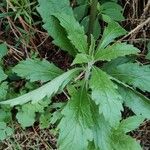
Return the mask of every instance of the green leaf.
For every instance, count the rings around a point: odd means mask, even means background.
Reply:
[[[93,29],[93,35],[95,39],[98,39],[100,35],[101,31],[101,26],[100,26],[98,18],[95,20],[95,21]],[[85,16],[81,22],[82,27],[83,26],[86,33],[88,32],[89,22],[89,16],[86,16],[86,18]]]
[[[119,90],[118,88],[120,95],[121,95],[124,102],[126,106],[130,108],[136,115],[141,115],[146,118],[149,119],[150,119],[150,100],[143,96],[136,93],[131,90],[131,89],[119,86]]]
[[[0,109],[0,122],[10,123],[12,117],[11,110]]]
[[[0,84],[0,101],[4,100],[6,98],[8,87],[8,83],[6,82],[4,82]]]
[[[19,62],[20,63],[13,68],[13,72],[17,73],[17,75],[23,78],[29,79],[32,82],[37,81],[41,80],[39,81],[45,82],[53,79],[63,73],[63,71],[57,67],[52,63],[50,63],[46,60],[39,61],[41,60],[38,59],[31,59],[29,58],[23,61]]]
[[[121,81],[134,86],[135,87],[137,87],[144,91],[149,91],[150,93],[150,67],[149,65],[141,66],[139,64],[135,63],[125,63],[127,64],[123,64],[118,66],[112,70],[111,70],[110,74],[114,77]]]
[[[55,18],[53,16],[54,13],[65,13],[69,15],[73,16],[73,12],[70,6],[70,4],[69,0],[50,0],[38,0],[39,4],[39,7],[37,9],[41,16],[43,20],[44,24],[44,26],[43,26],[48,32],[50,36],[54,39],[53,43],[58,46],[62,49],[68,51],[71,55],[75,55],[76,54],[76,50],[75,49],[72,45],[68,39],[66,35],[66,33],[62,27],[60,26],[59,21]]]
[[[27,109],[24,111],[19,111],[16,116],[17,119],[20,124],[21,124],[22,128],[29,127],[33,125],[35,121],[35,116],[36,116],[34,111],[28,110],[28,106]]]
[[[60,132],[58,141],[59,149],[64,150],[86,150],[88,146],[88,140],[91,140],[92,136],[92,131],[91,133],[90,126],[93,124],[92,119],[92,114],[90,110],[90,100],[88,94],[87,96],[87,91],[83,88],[84,89],[80,89],[75,93],[71,96],[71,98],[68,103],[63,110],[62,113],[64,116],[61,121],[59,125]]]
[[[79,6],[74,8],[74,13],[76,20],[80,21],[85,15],[86,13],[87,15],[88,9],[87,4],[83,4],[85,5],[79,5]]]
[[[35,103],[39,101],[40,100],[41,100],[46,97],[46,96],[50,98],[51,97],[59,91],[63,89],[72,78],[78,73],[80,69],[76,68],[76,69],[69,70],[69,71],[57,77],[51,81],[37,89],[30,92],[19,97],[12,99],[1,102],[0,103],[1,104],[7,104],[12,106],[19,105],[26,103],[30,101],[32,101],[32,103]]]
[[[123,8],[121,6],[116,3],[112,2],[107,2],[105,3],[101,5],[100,4],[101,13],[105,14],[111,17],[113,20],[120,21],[124,20],[123,13],[122,14]]]
[[[0,139],[1,141],[6,139],[8,137],[12,135],[13,133],[13,129],[7,126],[6,123],[2,122],[0,122]]]
[[[49,128],[51,119],[51,114],[48,112],[45,113],[40,116],[40,129],[42,129]]]
[[[0,44],[0,60],[7,54],[8,50],[6,44],[2,43],[4,44]]]
[[[114,22],[109,22],[107,27],[105,29],[102,37],[98,46],[97,51],[98,51],[105,48],[107,45],[114,41],[114,39],[123,35],[126,34],[126,30],[121,27],[118,23]]]
[[[97,105],[96,107],[93,103],[92,108],[93,123],[94,122],[92,129],[93,133],[94,142],[96,149],[97,150],[108,150],[112,149],[111,146],[111,138],[110,140],[111,132],[111,127],[110,127],[108,122],[106,122],[105,117],[104,119],[103,115],[99,115],[99,111],[97,107]]]
[[[28,103],[22,106],[20,107],[22,108],[18,108],[18,112],[16,116],[16,117],[18,121],[21,125],[23,128],[32,126],[36,120],[36,113],[42,113],[44,112],[44,108],[47,107],[50,102],[49,103],[48,99],[46,99],[44,100],[34,104]]]
[[[93,68],[90,83],[90,87],[92,90],[92,98],[99,107],[99,111],[100,115],[102,113],[107,121],[109,121],[109,122],[112,126],[116,126],[119,122],[121,118],[121,112],[123,109],[122,104],[120,99],[122,99],[117,91],[117,87],[111,80],[110,76],[108,75],[104,72],[98,68],[94,67],[96,68]]]
[[[87,36],[85,35],[84,28],[78,23],[80,22],[77,22],[73,16],[69,15],[66,14],[61,12],[62,13],[59,13],[55,14],[55,17],[60,21],[61,27],[62,25],[65,29],[68,35],[68,37],[73,45],[74,45],[77,50],[82,53],[86,53],[88,50]]]
[[[7,77],[7,76],[4,72],[1,66],[0,67],[0,82],[6,79]]]
[[[129,132],[139,127],[142,122],[143,124],[144,118],[143,116],[133,116],[131,117],[130,117],[122,121],[121,122],[119,126],[119,129],[123,131],[125,133]]]
[[[138,54],[138,52],[140,52],[137,48],[132,45],[124,43],[116,43],[112,45],[107,47],[104,49],[98,50],[95,57],[96,57],[97,60],[104,60],[102,61],[106,60],[109,61],[116,58],[127,55],[134,54]]]
[[[135,117],[130,117],[124,120],[119,124],[118,128],[114,129],[112,129],[111,133],[112,147],[113,149],[118,150],[142,150],[141,146],[140,145],[136,140],[125,134],[125,133],[134,129],[138,127],[138,125],[144,121],[142,120],[144,120],[142,116],[133,116]]]
[[[77,64],[81,64],[90,62],[92,59],[89,55],[85,54],[77,54],[74,60],[73,61],[72,65]]]
[[[142,149],[139,143],[134,139],[127,135],[123,134],[124,133],[117,131],[119,130],[117,130],[113,132],[112,137],[112,148],[115,150],[142,150]]]

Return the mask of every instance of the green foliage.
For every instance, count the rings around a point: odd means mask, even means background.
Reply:
[[[0,102],[2,104],[8,104],[12,106],[24,104],[30,101],[32,101],[32,103],[35,103],[41,100],[46,97],[47,97],[51,98],[53,95],[62,90],[71,79],[76,75],[79,70],[78,68],[74,69],[73,69],[57,77],[53,80],[47,83],[39,88],[32,91],[19,97],[2,102]]]
[[[37,9],[40,14],[42,18],[44,23],[45,23],[43,27],[47,30],[50,36],[53,37],[54,40],[53,43],[58,46],[62,49],[67,51],[71,54],[74,55],[76,52],[75,48],[72,45],[68,39],[66,33],[60,25],[58,20],[52,16],[56,13],[60,13],[58,14],[64,13],[68,14],[72,16],[73,16],[73,12],[71,8],[69,6],[69,1],[67,0],[49,0],[50,1],[44,0],[38,0],[39,4],[39,7]]]
[[[100,41],[98,46],[98,50],[104,49],[107,45],[114,41],[114,39],[119,37],[125,34],[126,34],[125,28],[124,30],[118,23],[114,22],[109,22],[108,25],[104,30],[104,32],[102,37]]]
[[[13,133],[13,129],[7,126],[5,122],[0,122],[0,140],[3,140],[7,137],[12,135]]]
[[[130,44],[118,42],[114,41],[118,38],[126,34],[126,31],[116,22],[112,19],[119,20],[123,18],[121,14],[122,8],[113,1],[101,2],[101,15],[105,14],[108,18],[105,20],[107,25],[104,30],[100,40],[96,37],[94,31],[92,35],[86,35],[87,31],[85,28],[89,25],[89,21],[86,26],[81,26],[83,19],[88,16],[82,12],[77,14],[77,10],[81,11],[81,5],[86,5],[87,9],[90,6],[87,0],[78,0],[77,3],[80,8],[73,10],[70,6],[69,0],[38,0],[39,4],[38,10],[44,22],[44,28],[54,40],[53,42],[62,49],[67,51],[70,54],[75,57],[69,70],[64,73],[64,72],[53,64],[45,60],[33,59],[29,59],[22,61],[12,69],[19,76],[30,81],[28,82],[41,81],[43,82],[50,81],[37,88],[29,84],[19,91],[18,97],[9,96],[10,85],[3,81],[7,78],[1,66],[0,71],[0,80],[2,89],[0,94],[2,101],[0,103],[2,107],[0,110],[0,115],[1,121],[0,130],[3,130],[0,134],[1,140],[12,133],[7,125],[8,124],[6,112],[10,112],[11,110],[10,105],[17,110],[16,118],[23,128],[31,126],[38,121],[40,124],[40,128],[48,128],[50,124],[56,124],[59,130],[58,147],[61,150],[89,150],[141,150],[139,143],[134,139],[130,137],[127,133],[136,128],[146,119],[150,119],[150,100],[138,91],[150,91],[149,81],[150,81],[150,65],[139,65],[136,55],[138,55],[139,50]],[[57,94],[63,93],[66,95],[67,102],[56,104],[52,104],[51,98]],[[123,104],[131,109],[136,115],[122,120],[121,113],[123,110]],[[110,14],[110,11],[114,11],[114,9],[118,9],[117,15]],[[8,110],[3,109],[7,103],[8,107]],[[96,19],[99,26],[98,16]],[[75,16],[80,17],[75,19]],[[37,82],[31,84],[35,85]],[[8,98],[8,100],[3,100]]]
[[[4,44],[0,44],[0,62],[2,58],[6,55],[8,50],[7,51],[7,47],[6,44],[2,43]]]
[[[5,100],[3,99],[7,99],[6,98],[8,87],[8,83],[6,82],[4,82],[0,84],[0,101]]]
[[[100,13],[108,16],[114,20],[116,21],[120,21],[124,20],[123,14],[122,11],[123,13],[123,8],[118,4],[115,2],[105,2],[101,4],[100,4],[98,8]]]
[[[28,103],[24,105],[20,108],[19,106],[18,111],[18,112],[16,116],[16,117],[18,121],[21,125],[23,128],[32,126],[36,120],[36,118],[35,118],[37,113],[44,113],[44,108],[48,106],[49,102],[47,99],[46,101],[44,100],[42,101],[41,101],[37,103],[34,104]]]
[[[119,122],[121,118],[121,110],[123,110],[122,105],[120,99],[121,97],[117,91],[117,86],[112,82],[110,77],[104,72],[98,68],[93,68],[92,75],[90,82],[90,86],[92,90],[92,98],[99,107],[99,111],[100,115],[102,113],[107,121],[113,126],[114,126],[119,123]]]
[[[71,43],[75,46],[78,51],[82,53],[86,53],[88,49],[87,37],[84,32],[84,28],[80,26],[80,25],[75,19],[72,15],[69,14],[69,15],[61,13],[62,14],[56,14],[55,16],[59,19],[60,23],[61,26],[64,27],[67,32],[68,36],[68,39],[70,39]]]
[[[6,79],[7,77],[7,76],[4,72],[1,66],[0,68],[0,82]]]
[[[129,84],[130,85],[134,86],[132,87],[137,87],[144,91],[149,91],[150,93],[150,67],[149,65],[141,66],[139,64],[135,63],[126,63],[121,65],[120,65],[113,68],[109,73],[114,77],[120,80],[121,81],[122,81]]]
[[[108,61],[109,61],[116,58],[127,55],[134,54],[136,54],[140,51],[132,45],[124,43],[116,43],[112,45],[107,47],[104,49],[99,49],[96,54],[96,56],[95,56],[97,60]]]
[[[17,75],[23,78],[29,79],[31,81],[29,82],[40,81],[45,82],[53,79],[63,73],[63,71],[57,67],[52,63],[50,63],[46,60],[41,61],[38,59],[27,59],[24,61],[22,61],[17,65],[13,68],[13,72],[17,73]]]
[[[82,87],[72,95],[70,100],[63,110],[62,113],[64,116],[60,123],[58,127],[60,128],[60,135],[58,141],[59,149],[70,150],[70,149],[75,150],[77,149],[80,150],[86,149],[88,145],[88,140],[91,140],[92,133],[90,129],[90,126],[92,126],[92,114],[90,110],[90,101],[89,96],[88,96],[84,87]]]

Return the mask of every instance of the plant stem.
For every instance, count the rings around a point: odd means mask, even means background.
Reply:
[[[88,34],[88,42],[90,46],[91,40],[91,34],[93,34],[93,31],[96,18],[97,12],[97,8],[98,0],[91,0],[91,7],[89,21]]]

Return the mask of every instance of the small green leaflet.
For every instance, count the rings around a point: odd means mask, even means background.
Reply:
[[[6,79],[7,77],[7,76],[4,72],[1,66],[0,67],[0,82]]]
[[[92,61],[92,59],[89,55],[85,54],[80,53],[82,54],[77,54],[74,60],[73,61],[72,65],[77,64],[87,63],[91,61]]]
[[[90,87],[92,90],[92,98],[95,102],[98,106],[99,104],[99,110],[100,114],[102,113],[107,121],[109,121],[109,122],[112,126],[116,126],[119,122],[121,118],[121,112],[123,109],[121,101],[121,97],[117,91],[117,85],[114,84],[111,80],[110,76],[108,75],[104,72],[98,68],[94,67],[96,68],[93,68],[90,83]]]
[[[142,122],[143,124],[144,118],[143,116],[133,116],[131,117],[130,117],[124,120],[122,120],[119,126],[119,130],[121,130],[125,133],[129,132],[139,127]]]
[[[44,112],[44,108],[47,107],[50,102],[48,100],[45,100],[41,101],[37,103],[34,104],[28,103],[22,106],[20,107],[22,108],[18,108],[18,112],[16,116],[16,117],[18,121],[21,125],[23,128],[32,126],[36,120],[36,113],[42,113]]]
[[[124,29],[116,22],[112,22],[114,21],[110,22],[109,22],[107,27],[105,29],[103,34],[102,39],[101,39],[99,44],[97,50],[98,51],[105,48],[107,45],[114,41],[114,39],[121,36],[126,34],[127,33],[125,29]]]
[[[63,73],[63,71],[57,67],[52,63],[50,63],[46,60],[42,60],[42,61],[38,59],[31,59],[29,58],[23,61],[19,62],[20,63],[13,68],[13,72],[17,73],[17,75],[23,78],[29,79],[31,81],[29,82],[40,81],[45,82],[53,79]]]
[[[2,82],[4,83],[0,83],[0,101],[4,100],[6,98],[8,87],[8,83],[6,82]]]
[[[51,120],[52,120],[52,117],[50,112],[46,112],[42,114],[41,115],[39,120],[40,122],[40,126],[39,124],[40,128],[41,129],[49,128]]]
[[[0,112],[0,122],[10,123],[10,122],[12,119],[11,109],[9,110],[5,110],[4,108],[2,109],[1,107]],[[6,107],[6,109],[7,109],[7,108]]]
[[[62,113],[64,116],[61,121],[58,127],[60,129],[60,133],[58,141],[59,149],[64,150],[86,150],[88,146],[88,141],[91,140],[92,136],[92,133],[90,129],[90,125],[91,127],[93,123],[92,120],[92,113],[90,110],[90,100],[88,94],[87,96],[87,91],[83,88],[84,89],[80,89],[75,93],[71,96],[71,98],[68,103],[63,110]]]
[[[57,14],[59,13],[55,14],[55,17],[59,20],[62,27],[64,27],[67,32],[68,36],[68,39],[70,39],[71,43],[75,46],[78,51],[82,53],[86,53],[88,50],[87,36],[85,34],[84,29],[75,19],[72,15],[68,15],[64,13],[60,12],[62,13]]]
[[[73,12],[70,6],[70,4],[69,0],[38,0],[39,4],[39,7],[37,9],[42,18],[44,23],[43,27],[47,30],[50,36],[54,39],[53,43],[58,46],[62,49],[67,51],[70,53],[68,54],[75,55],[76,53],[76,51],[74,47],[70,42],[66,35],[66,33],[64,29],[60,26],[59,21],[55,18],[53,16],[54,13],[65,13],[69,15],[73,16]]]
[[[127,132],[137,128],[144,120],[142,116],[132,116],[134,117],[130,117],[122,121],[119,125],[117,129],[113,129],[112,132],[111,138],[112,142],[112,148],[116,150],[142,150],[141,146],[140,145],[136,140],[125,134]]]
[[[113,132],[112,137],[112,149],[115,150],[142,150],[141,146],[140,145],[136,140],[125,134],[124,133],[117,130]]]
[[[82,5],[80,5],[76,7],[75,7],[73,11],[74,11],[74,15],[76,19],[76,20],[80,21],[85,15],[88,11],[88,5],[86,4]]]
[[[105,2],[107,3],[102,3],[104,4],[100,5],[100,12],[103,14],[107,15],[112,18],[112,19],[116,21],[120,21],[124,20],[124,18],[122,14],[123,14],[123,8],[121,6],[114,2]]]
[[[150,100],[147,98],[141,95],[136,93],[130,89],[124,87],[118,86],[119,93],[120,93],[124,102],[126,106],[130,108],[136,115],[141,115],[146,118],[149,119],[150,119]]]
[[[114,77],[121,81],[134,86],[135,87],[137,87],[144,91],[149,91],[150,93],[150,65],[148,65],[140,66],[139,64],[135,63],[125,63],[127,64],[123,64],[118,66],[112,70],[111,70],[110,74]]]
[[[7,104],[12,106],[25,104],[26,103],[30,101],[32,101],[32,103],[35,103],[41,100],[46,97],[46,96],[50,98],[51,97],[58,92],[58,91],[63,89],[70,81],[80,70],[79,68],[75,68],[77,69],[73,69],[68,71],[57,77],[51,81],[37,89],[30,92],[19,97],[12,99],[1,102],[0,103],[1,104]]]
[[[6,44],[2,43],[4,44],[0,44],[0,60],[7,54],[8,50]]]
[[[132,54],[138,54],[138,52],[140,52],[137,48],[132,45],[124,43],[116,43],[112,45],[107,47],[104,49],[98,50],[95,57],[96,57],[97,60],[109,61],[118,57],[119,57]]]
[[[13,134],[13,129],[7,126],[5,122],[0,122],[0,141],[5,140],[5,139]]]

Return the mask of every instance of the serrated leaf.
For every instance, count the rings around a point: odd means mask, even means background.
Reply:
[[[112,135],[112,148],[116,150],[142,150],[142,149],[139,143],[134,139],[127,135],[123,134],[123,133],[116,130]]]
[[[119,90],[118,88],[120,94],[121,94],[123,100],[126,106],[130,108],[136,115],[141,115],[146,118],[149,119],[150,119],[150,100],[143,96],[137,94],[130,89],[123,87],[119,86]]]
[[[96,149],[97,150],[109,150],[113,149],[111,147],[111,127],[110,127],[108,122],[106,122],[105,117],[104,119],[103,115],[99,115],[98,109],[97,106],[96,107],[93,103],[92,108],[93,123],[94,122],[92,129],[93,133],[94,142]],[[92,150],[91,148],[90,150]]]
[[[118,66],[112,70],[111,70],[110,74],[114,77],[121,81],[134,86],[135,87],[137,87],[144,91],[149,91],[150,93],[150,66],[148,65],[140,66],[139,64],[135,63],[125,63],[127,64],[123,64]]]
[[[7,76],[4,72],[1,66],[0,67],[0,82],[6,79],[7,77]]]
[[[2,43],[4,44],[0,44],[0,60],[7,54],[8,50],[6,44]]]
[[[73,69],[68,71],[57,77],[51,81],[37,89],[30,92],[19,97],[12,99],[1,102],[0,103],[1,104],[7,104],[12,106],[25,104],[26,103],[30,101],[32,101],[32,103],[35,103],[41,100],[47,96],[49,98],[51,97],[59,91],[63,89],[70,80],[78,73],[80,69],[76,68],[77,69]]]
[[[46,60],[39,61],[41,60],[38,59],[31,59],[29,58],[23,61],[19,62],[20,63],[13,68],[13,72],[17,73],[17,75],[23,78],[25,78],[31,81],[32,82],[36,81],[40,81],[45,82],[53,79],[63,73],[63,71],[57,67],[52,63],[50,63]]]
[[[95,56],[97,60],[109,61],[116,58],[127,55],[135,54],[139,54],[137,53],[140,52],[137,48],[132,45],[124,43],[116,43],[112,45],[105,48],[106,49],[101,49],[97,51],[96,56]]]
[[[134,116],[130,117],[124,120],[122,120],[119,126],[119,129],[123,131],[125,133],[129,132],[139,127],[142,122],[144,121],[144,117],[142,116]]]
[[[6,82],[4,82],[0,84],[0,101],[4,100],[6,98],[8,87],[8,83]]]
[[[21,125],[23,128],[32,126],[36,120],[36,113],[42,113],[44,112],[44,108],[47,107],[50,102],[46,99],[44,100],[34,104],[28,103],[22,106],[20,107],[22,108],[18,108],[18,112],[16,116],[16,117],[18,121]]]
[[[44,26],[42,27],[48,31],[49,35],[53,37],[54,40],[53,43],[58,46],[62,49],[68,51],[71,55],[75,55],[76,54],[76,50],[75,49],[72,45],[68,39],[66,35],[66,33],[63,28],[59,25],[59,21],[51,15],[53,15],[55,13],[65,13],[69,15],[73,16],[73,12],[70,6],[69,0],[50,0],[38,0],[39,4],[39,7],[37,9],[41,16],[43,20],[44,24]]]
[[[92,59],[89,55],[85,54],[84,54],[80,53],[82,54],[77,54],[74,60],[73,61],[72,65],[77,64],[87,63],[91,61]]]
[[[22,128],[29,127],[33,125],[35,121],[35,116],[36,116],[34,111],[27,110],[29,109],[27,108],[28,109],[24,112],[25,111],[19,111],[16,116],[17,119],[20,124],[21,124]]]
[[[62,113],[64,116],[61,121],[59,125],[60,133],[58,141],[59,149],[64,150],[86,150],[88,146],[88,140],[91,140],[92,133],[90,129],[90,127],[92,124],[92,118],[90,109],[90,105],[89,96],[87,95],[87,91],[83,88],[84,89],[80,89],[74,94],[72,96],[68,103],[63,110]]]
[[[123,35],[127,33],[125,29],[124,29],[116,22],[109,22],[107,27],[105,29],[102,37],[98,46],[97,51],[98,51],[105,48],[107,45],[114,41],[114,39]]]
[[[94,67],[92,73],[90,83],[90,87],[92,90],[92,98],[99,107],[99,111],[100,115],[102,113],[107,121],[109,121],[109,122],[112,126],[116,126],[119,122],[121,118],[121,112],[123,109],[121,101],[121,97],[117,91],[117,85],[114,84],[111,80],[110,76],[108,75],[104,72],[98,68]]]
[[[0,139],[1,141],[6,139],[7,137],[12,135],[13,133],[13,129],[7,126],[5,122],[0,122]]]
[[[80,22],[77,22],[73,16],[65,14],[66,13],[60,13],[58,14],[59,13],[55,14],[55,17],[60,21],[61,27],[62,25],[65,29],[68,35],[68,40],[69,38],[71,42],[79,52],[84,53],[86,53],[88,50],[87,36],[85,35],[84,28],[78,23]]]
[[[138,127],[139,124],[143,122],[143,117],[141,116],[133,116],[135,117],[130,117],[122,121],[121,122],[117,128],[116,129],[112,129],[111,139],[112,141],[112,148],[116,150],[142,150],[141,146],[140,145],[136,140],[125,134],[125,133]]]

